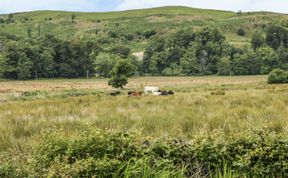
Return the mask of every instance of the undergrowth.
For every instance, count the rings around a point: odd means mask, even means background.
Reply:
[[[172,138],[149,140],[136,134],[131,134],[115,132],[91,131],[87,131],[80,134],[71,136],[63,135],[57,131],[44,132],[41,137],[41,141],[36,144],[30,156],[26,157],[26,164],[13,161],[7,156],[1,156],[0,177],[99,177],[208,177],[288,177],[288,136],[280,135],[263,130],[257,131],[250,131],[240,136],[236,134],[225,141],[219,141],[219,135],[203,136],[199,135],[190,140],[183,140]]]

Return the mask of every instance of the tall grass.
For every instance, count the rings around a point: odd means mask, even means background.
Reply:
[[[9,157],[21,165],[27,164],[27,155],[33,154],[31,145],[37,145],[43,138],[42,133],[47,131],[56,132],[64,136],[71,136],[85,133],[87,129],[92,130],[127,132],[136,132],[147,140],[159,139],[169,137],[185,139],[190,139],[198,135],[212,135],[221,133],[221,137],[218,137],[220,143],[231,140],[231,136],[236,134],[240,137],[247,137],[247,130],[256,130],[263,129],[276,134],[287,134],[288,128],[288,85],[267,85],[263,80],[263,76],[258,79],[240,77],[224,78],[219,77],[197,78],[192,82],[187,78],[183,78],[182,83],[176,78],[145,78],[133,79],[129,87],[134,90],[142,90],[137,87],[150,81],[154,85],[175,91],[175,96],[156,96],[128,97],[126,93],[129,89],[122,91],[122,95],[116,97],[108,96],[109,90],[101,91],[79,89],[60,91],[33,91],[19,97],[7,98],[0,103],[0,163],[3,157]],[[125,171],[121,173],[123,177],[129,177],[133,174],[141,175],[140,177],[167,177],[172,174],[176,177],[182,177],[181,170],[152,168],[145,164],[145,160],[141,160],[133,164],[125,163]],[[238,177],[237,172],[231,172],[228,164],[224,170],[220,169],[216,177]],[[7,170],[10,165],[6,163]],[[178,81],[178,85],[174,84]]]
[[[54,128],[61,129],[68,134],[75,131],[82,130],[87,126],[103,130],[131,131],[136,130],[142,132],[143,135],[153,137],[171,136],[176,137],[184,137],[188,138],[200,132],[208,132],[221,131],[227,134],[249,129],[254,129],[265,128],[278,133],[287,132],[288,101],[287,96],[288,85],[272,86],[261,83],[244,83],[238,82],[240,83],[219,85],[220,84],[194,84],[190,87],[187,86],[179,88],[172,85],[165,87],[176,91],[175,96],[159,97],[151,96],[135,97],[128,97],[123,90],[123,95],[116,97],[107,96],[107,93],[92,92],[84,90],[73,90],[55,94],[50,93],[51,96],[25,96],[19,99],[6,101],[0,104],[0,149],[6,149],[14,145],[26,143],[38,135],[43,130],[50,128]],[[214,95],[219,91],[226,91],[220,95]]]
[[[246,176],[241,175],[243,176],[241,176],[230,167],[229,168],[228,164],[224,163],[224,166],[222,168],[218,168],[218,170],[217,170],[215,175],[210,177],[217,178],[237,178],[241,177],[246,178]]]
[[[114,175],[115,178],[119,177],[128,178],[132,178],[136,177],[147,178],[184,178],[184,169],[182,170],[176,170],[174,167],[170,166],[166,166],[168,165],[164,163],[166,161],[160,162],[160,164],[155,167],[151,167],[149,164],[149,159],[145,158],[141,158],[143,159],[138,160],[135,162],[131,163],[130,161],[126,163],[125,163],[121,166],[119,168]],[[123,168],[124,170],[121,169]]]

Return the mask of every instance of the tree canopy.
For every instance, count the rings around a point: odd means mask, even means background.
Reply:
[[[110,43],[109,38],[102,40],[108,40],[107,43],[96,41],[78,39],[69,41],[60,39],[52,35],[48,35],[36,37],[32,35],[32,31],[28,29],[26,38],[19,38],[16,36],[5,34],[0,34],[0,76],[9,79],[18,79],[23,80],[39,78],[76,78],[89,76],[112,77],[113,69],[118,63],[122,59],[126,60],[134,66],[137,74],[164,75],[170,76],[185,75],[246,75],[267,74],[276,68],[288,70],[288,32],[285,28],[276,26],[269,26],[266,30],[266,34],[256,32],[252,35],[251,44],[251,49],[248,47],[242,49],[235,47],[228,42],[222,32],[218,28],[205,27],[200,30],[196,31],[190,28],[186,28],[167,34],[158,34],[151,31],[148,43],[145,50],[143,59],[140,60],[133,56],[130,48],[124,45],[115,43]],[[127,40],[132,39],[131,35],[127,34]]]
[[[136,68],[131,62],[126,59],[120,59],[113,68],[111,72],[111,76],[112,76],[108,83],[110,85],[115,88],[120,88],[122,89],[128,82],[128,78],[134,75],[136,70]]]

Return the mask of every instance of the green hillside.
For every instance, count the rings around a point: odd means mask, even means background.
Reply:
[[[160,35],[183,28],[190,28],[197,30],[203,26],[208,25],[212,27],[216,27],[223,31],[230,43],[236,46],[243,46],[248,45],[251,38],[251,34],[256,31],[262,31],[267,25],[278,25],[288,27],[288,15],[265,12],[249,13],[242,13],[242,14],[226,11],[209,10],[184,7],[163,7],[150,9],[123,11],[119,12],[91,13],[75,12],[47,11],[36,11],[32,12],[16,13],[11,16],[13,20],[9,23],[3,21],[0,25],[0,32],[27,38],[27,30],[31,29],[33,37],[48,34],[54,34],[59,38],[72,40],[73,39],[87,39],[99,41],[104,46],[108,47],[112,44],[124,44],[130,47],[134,52],[143,51],[147,43],[147,39],[144,34],[148,31],[154,30]],[[241,26],[246,32],[246,36],[239,36],[236,32]],[[10,15],[1,15],[1,19],[8,19]],[[77,15],[73,24],[72,20],[72,14]]]

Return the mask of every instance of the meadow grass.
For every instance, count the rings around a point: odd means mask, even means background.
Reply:
[[[91,80],[87,83],[82,80],[66,80],[67,83],[81,86],[82,89],[56,90],[47,91],[33,96],[7,98],[0,103],[0,149],[4,150],[23,145],[37,137],[41,131],[48,129],[60,129],[67,134],[80,131],[88,127],[103,130],[130,131],[140,131],[142,135],[154,138],[167,136],[189,138],[198,133],[220,131],[226,134],[240,132],[244,130],[265,128],[278,133],[287,132],[288,98],[288,85],[269,85],[265,83],[266,76],[258,76],[254,77],[169,77],[146,77],[132,79],[130,85],[123,91],[121,96],[114,97],[106,95],[111,89],[103,84],[102,89],[95,90],[90,88],[84,89],[90,83],[98,80]],[[126,93],[129,90],[141,90],[141,86],[146,84],[158,86],[163,89],[170,89],[177,93],[173,96],[153,96],[147,95],[140,97],[128,97]],[[55,81],[40,81],[39,83],[48,83],[56,86],[64,82],[63,80]],[[25,84],[35,86],[35,82],[29,81]],[[11,82],[2,82],[2,87],[7,84]]]
[[[287,119],[288,111],[288,85],[270,85],[266,84],[267,76],[249,76],[227,77],[212,76],[208,77],[139,77],[130,79],[130,83],[122,92],[120,96],[113,97],[107,94],[115,89],[108,87],[106,79],[76,79],[68,80],[62,79],[54,80],[24,81],[1,81],[0,89],[1,93],[0,100],[0,162],[4,160],[14,160],[12,164],[22,171],[29,172],[29,165],[33,165],[32,160],[35,148],[43,143],[43,133],[54,133],[55,140],[58,137],[70,139],[74,137],[81,139],[81,135],[89,130],[104,132],[137,133],[136,136],[143,140],[155,140],[169,138],[175,138],[189,140],[201,135],[205,136],[214,135],[220,143],[233,142],[233,138],[248,138],[250,131],[264,130],[277,135],[286,135],[288,130],[288,123]],[[175,173],[175,177],[182,177],[181,171],[160,169],[159,171],[151,167],[141,167],[139,159],[139,165],[135,164],[130,165],[125,163],[126,172],[120,174],[124,177],[129,177],[131,171],[136,171],[143,176],[151,174],[166,177],[170,174]],[[145,86],[158,86],[162,89],[175,91],[175,96],[157,96],[145,95],[141,97],[128,97],[127,92],[133,90],[139,91]],[[219,169],[214,176],[219,177],[238,177],[237,173],[228,165],[223,166],[219,165]],[[16,92],[21,93],[20,95],[12,96]],[[59,168],[63,168],[59,162]]]

